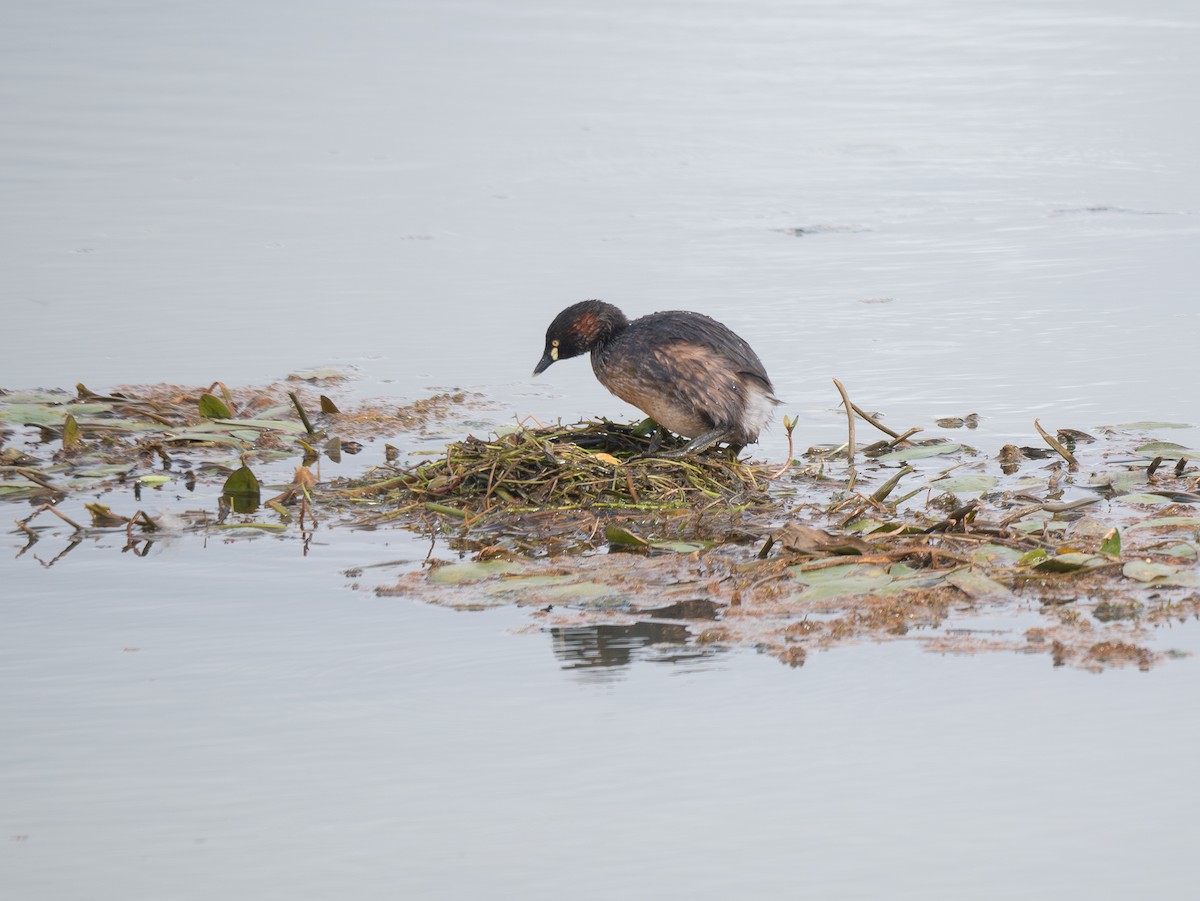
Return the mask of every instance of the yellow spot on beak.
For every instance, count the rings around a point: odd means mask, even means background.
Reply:
[[[560,342],[557,340],[553,340],[550,351],[550,356],[552,360],[557,361],[559,357],[559,346]]]

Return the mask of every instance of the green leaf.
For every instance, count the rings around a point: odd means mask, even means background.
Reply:
[[[511,561],[497,559],[485,561],[472,561],[440,566],[431,570],[427,577],[429,581],[441,584],[459,584],[479,582],[504,574],[520,572],[523,568],[521,564]]]
[[[605,536],[611,546],[628,549],[633,548],[641,549],[649,546],[650,542],[625,528],[614,524],[608,524],[605,529]]]
[[[1122,572],[1126,577],[1142,582],[1150,582],[1157,579],[1164,579],[1179,573],[1179,568],[1167,564],[1148,562],[1140,560],[1133,560],[1124,565]]]
[[[945,576],[945,581],[972,597],[988,597],[1009,599],[1014,596],[1012,591],[1006,586],[972,569],[961,569],[952,572]]]
[[[206,393],[200,397],[198,407],[200,416],[207,419],[230,419],[233,415],[226,404],[219,398],[211,394]]]
[[[1114,527],[1105,535],[1100,547],[1100,553],[1116,557],[1120,556],[1122,547],[1121,537],[1118,529]]]
[[[960,494],[980,494],[993,488],[998,482],[998,477],[982,474],[971,474],[937,480],[930,483],[931,487],[938,491]]]
[[[258,480],[249,468],[243,465],[229,476],[223,486],[222,493],[228,495],[257,495],[260,491],[260,486]]]
[[[1176,459],[1183,457],[1195,458],[1200,457],[1200,451],[1188,448],[1173,442],[1158,441],[1138,446],[1135,451],[1150,457],[1160,456],[1165,458]]]
[[[214,528],[223,529],[253,529],[267,531],[283,531],[287,529],[287,525],[280,523],[250,522],[232,522],[217,524]]]
[[[1155,506],[1171,503],[1170,499],[1162,495],[1147,493],[1133,493],[1129,494],[1118,495],[1112,499],[1124,503],[1151,506]]]
[[[1172,526],[1200,526],[1200,516],[1173,516],[1169,517],[1161,517],[1148,520],[1128,526],[1126,530]]]
[[[1040,572],[1073,572],[1094,567],[1107,561],[1098,555],[1073,552],[1068,552],[1047,558],[1033,567]]]
[[[70,449],[78,447],[81,441],[81,436],[79,426],[74,416],[68,413],[64,421],[63,438],[63,449]]]
[[[1139,422],[1126,423],[1113,426],[1113,428],[1123,430],[1146,430],[1169,429],[1183,429],[1192,428],[1191,424],[1184,423],[1153,421],[1137,421]]]

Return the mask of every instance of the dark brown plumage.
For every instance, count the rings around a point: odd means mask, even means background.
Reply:
[[[570,305],[554,319],[547,331],[544,355],[533,372],[538,375],[554,362],[590,352],[593,369],[599,381],[615,395],[641,409],[663,428],[692,439],[677,455],[698,452],[721,440],[738,447],[755,442],[779,401],[763,365],[749,344],[721,323],[703,314],[683,311],[657,312],[630,322],[617,307],[596,299]]]

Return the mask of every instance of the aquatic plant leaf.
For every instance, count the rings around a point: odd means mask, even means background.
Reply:
[[[62,440],[64,449],[71,449],[79,446],[81,440],[81,436],[79,426],[74,416],[69,413],[65,417]]]
[[[593,454],[593,459],[600,461],[615,467],[621,465],[621,461],[612,455],[604,452]]]
[[[259,481],[248,467],[243,465],[229,476],[223,486],[222,493],[226,495],[257,495],[260,491]]]
[[[214,528],[221,529],[252,529],[276,532],[283,531],[288,528],[286,524],[280,523],[258,522],[228,522],[215,525]]]
[[[1159,456],[1169,459],[1177,459],[1185,456],[1193,459],[1200,457],[1200,450],[1191,449],[1173,442],[1158,441],[1138,446],[1135,451],[1150,457]]]
[[[593,602],[600,599],[612,597],[621,594],[617,587],[594,581],[580,581],[538,591],[539,597],[554,601],[565,603],[573,602],[578,603]]]
[[[1003,545],[993,544],[987,544],[976,548],[971,555],[972,561],[982,564],[1012,564],[1022,560],[1027,555],[1020,550]]]
[[[1127,527],[1127,531],[1146,528],[1153,528],[1171,526],[1200,526],[1200,516],[1171,516],[1152,519],[1133,524]]]
[[[518,573],[512,575],[502,574],[502,578],[497,581],[487,583],[479,589],[495,595],[507,595],[524,593],[540,589],[568,584],[580,581],[581,576],[577,573],[534,575],[526,575]]]
[[[172,443],[186,442],[207,443],[227,445],[240,449],[245,446],[247,442],[227,434],[192,431],[187,431],[165,437],[162,441]]]
[[[648,545],[652,550],[656,550],[687,554],[695,552],[713,546],[714,542],[702,541],[667,540],[651,540]]]
[[[199,416],[208,419],[232,419],[232,413],[224,401],[214,395],[205,393],[199,399],[198,406]]]
[[[1124,503],[1153,506],[1167,504],[1171,502],[1170,498],[1161,495],[1148,493],[1132,493],[1126,494],[1118,495],[1112,499]]]
[[[627,529],[615,524],[608,524],[605,528],[605,536],[611,547],[620,548],[630,548],[643,549],[649,546],[650,542]]]
[[[219,418],[213,423],[220,426],[242,429],[249,429],[263,431],[277,431],[296,434],[300,434],[306,431],[302,425],[293,421],[287,420],[254,418],[250,419],[239,419]]]
[[[1143,430],[1172,429],[1184,429],[1191,428],[1192,424],[1172,422],[1152,421],[1138,421],[1136,422],[1126,423],[1113,426],[1111,428],[1124,431]]]
[[[1121,555],[1122,543],[1120,533],[1118,529],[1114,527],[1105,535],[1100,546],[1100,553],[1116,557]]]
[[[1127,577],[1142,582],[1149,582],[1175,575],[1179,572],[1178,568],[1170,565],[1139,560],[1131,560],[1123,566],[1122,573]]]
[[[991,597],[1009,599],[1014,596],[1013,592],[1005,585],[973,569],[961,569],[949,573],[944,578],[945,582],[959,589],[971,597]]]
[[[319,396],[320,409],[323,414],[338,414],[341,412],[334,401],[327,396],[323,394]]]
[[[520,572],[524,567],[520,564],[512,561],[498,559],[485,561],[472,561],[443,565],[430,570],[427,577],[430,582],[442,584],[461,584],[485,581],[500,575]]]
[[[138,482],[143,485],[154,487],[172,481],[172,477],[167,475],[153,474],[138,477]]]
[[[1107,561],[1101,556],[1092,554],[1073,552],[1069,552],[1048,557],[1035,565],[1034,569],[1043,572],[1072,572],[1093,567]]]
[[[962,450],[962,445],[957,443],[946,443],[943,444],[919,445],[891,452],[875,458],[875,462],[884,463],[907,461],[952,454]]]
[[[931,487],[938,491],[960,494],[980,494],[993,488],[999,482],[998,477],[981,474],[972,474],[937,480],[931,483]]]

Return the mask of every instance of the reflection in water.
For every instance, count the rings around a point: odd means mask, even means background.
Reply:
[[[627,666],[636,658],[652,662],[669,663],[682,663],[712,659],[723,651],[714,645],[691,645],[692,636],[686,627],[676,624],[649,622],[640,622],[629,625],[607,625],[568,627],[554,627],[550,629],[555,656],[564,663],[564,669],[617,668]]]

